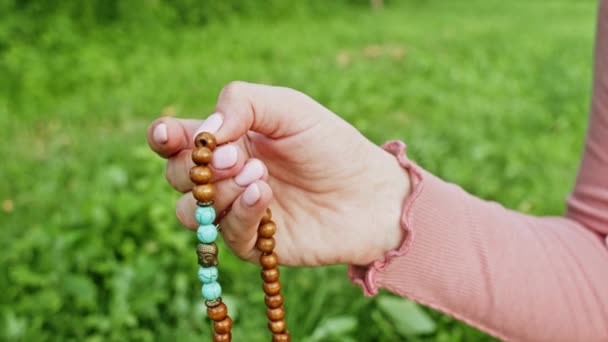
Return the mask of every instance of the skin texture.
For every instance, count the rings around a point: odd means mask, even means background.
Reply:
[[[292,89],[233,81],[222,89],[217,102],[215,113],[203,129],[213,130],[219,145],[228,144],[237,147],[237,160],[232,167],[226,167],[226,158],[214,158],[212,165],[214,183],[217,191],[215,208],[220,213],[227,211],[221,222],[223,239],[237,256],[255,262],[259,254],[254,247],[257,236],[257,226],[267,206],[271,206],[274,221],[278,224],[276,251],[282,264],[293,266],[315,266],[342,263],[357,265],[367,265],[400,245],[404,237],[399,221],[403,202],[410,190],[409,178],[394,157],[371,142],[345,121],[307,96]],[[193,164],[190,159],[193,137],[204,121],[163,117],[154,121],[147,130],[148,142],[153,151],[167,159],[167,180],[177,191],[186,192],[193,186],[187,173]],[[195,229],[196,225],[193,215],[196,204],[190,193],[186,193],[176,204],[177,217],[186,228]],[[262,171],[243,166],[261,161]]]

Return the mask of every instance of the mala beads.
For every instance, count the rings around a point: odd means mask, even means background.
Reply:
[[[228,309],[221,299],[222,290],[218,280],[218,248],[215,242],[218,235],[218,228],[213,224],[216,220],[216,213],[213,207],[215,194],[215,188],[210,182],[212,173],[208,165],[211,161],[213,151],[217,145],[215,138],[211,133],[201,132],[195,137],[195,147],[192,153],[192,159],[195,164],[190,171],[190,179],[195,184],[192,191],[198,206],[195,212],[195,218],[199,225],[197,232],[197,237],[200,243],[196,247],[199,265],[198,278],[203,283],[201,291],[204,298],[208,316],[213,322],[214,333],[213,342],[231,341],[232,320],[228,314]],[[272,342],[290,342],[290,335],[286,329],[285,314],[283,303],[284,299],[281,293],[281,284],[279,280],[278,257],[274,252],[275,242],[273,237],[276,230],[276,225],[272,220],[270,209],[267,209],[259,225],[256,246],[261,252],[259,261],[262,267],[263,290],[265,294],[266,313],[269,321],[268,326],[273,335]]]
[[[285,311],[283,304],[284,299],[281,293],[281,284],[279,279],[278,258],[274,252],[275,242],[273,236],[276,231],[276,224],[271,220],[272,216],[271,210],[268,208],[259,225],[256,246],[262,253],[259,260],[262,267],[261,275],[263,280],[263,290],[265,294],[265,303],[267,307],[266,313],[269,321],[268,326],[269,330],[273,333],[273,342],[285,342],[290,341],[290,336],[286,328],[286,323],[284,319]]]

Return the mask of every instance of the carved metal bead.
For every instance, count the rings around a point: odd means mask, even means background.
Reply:
[[[218,265],[217,257],[218,251],[218,247],[214,242],[209,244],[197,244],[197,251],[198,261],[201,266],[205,267],[216,266]]]
[[[208,307],[214,307],[222,303],[222,300],[220,296],[219,298],[212,300],[207,300],[205,301],[205,305]]]

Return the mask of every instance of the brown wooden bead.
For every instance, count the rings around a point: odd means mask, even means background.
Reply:
[[[269,308],[266,311],[267,316],[270,321],[278,321],[283,319],[285,315],[285,310],[283,306],[281,306],[273,309]]]
[[[197,248],[198,263],[203,267],[218,266],[217,256],[218,252],[218,246],[214,243],[207,244],[199,243],[196,248]]]
[[[261,237],[266,238],[270,238],[275,234],[276,230],[276,224],[271,221],[264,224],[263,224],[258,227],[258,236]]]
[[[227,316],[227,308],[225,304],[221,303],[213,307],[208,307],[207,310],[208,317],[214,321],[220,321],[224,320]]]
[[[268,323],[268,326],[271,331],[275,334],[279,334],[284,332],[286,328],[286,324],[285,320],[280,320],[278,321],[272,321]]]
[[[195,166],[190,169],[190,178],[193,183],[198,184],[206,184],[210,181],[212,174],[212,173],[209,167],[205,166]]]
[[[269,283],[278,281],[280,273],[278,268],[274,268],[270,269],[262,270],[261,273],[262,278],[264,281]]]
[[[223,334],[214,333],[213,340],[213,342],[230,342],[231,340],[231,333]]]
[[[214,199],[215,195],[215,189],[213,185],[214,184],[199,184],[194,186],[192,192],[194,197],[199,201],[204,203]]]
[[[205,147],[197,147],[193,149],[192,154],[192,160],[195,164],[200,165],[206,165],[212,162],[212,152],[209,148]]]
[[[261,252],[268,253],[272,252],[275,246],[275,240],[272,238],[261,238],[263,237],[257,239],[256,246]]]
[[[196,136],[195,141],[195,146],[198,147],[206,147],[213,151],[217,145],[216,139],[215,138],[211,133],[205,132],[201,132]]]
[[[232,319],[228,316],[223,320],[214,322],[213,324],[215,333],[224,334],[230,333],[231,329],[233,325]]]
[[[270,222],[272,217],[272,213],[270,208],[267,208],[264,215],[261,220],[260,224],[264,224]]]
[[[290,342],[290,334],[287,332],[283,332],[285,333],[277,334],[273,334],[272,342]]]
[[[271,269],[277,267],[278,263],[278,259],[277,254],[273,252],[269,254],[262,254],[260,257],[260,263],[264,269]]]
[[[264,283],[263,285],[263,289],[265,294],[272,296],[273,295],[279,294],[281,289],[281,283],[277,281],[278,282]]]
[[[264,299],[265,303],[268,308],[277,308],[283,305],[284,299],[282,295],[278,294],[273,296],[266,295]]]

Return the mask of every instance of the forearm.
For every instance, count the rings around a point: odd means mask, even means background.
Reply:
[[[444,182],[403,159],[412,180],[412,193],[406,202],[402,225],[407,234],[405,242],[388,260],[379,261],[368,268],[351,268],[353,281],[363,284],[368,294],[373,294],[381,287],[449,314],[500,338],[518,340],[580,340],[591,341],[608,339],[608,251],[600,236],[582,227],[574,221],[556,217],[536,218],[507,210],[495,203],[483,201],[468,194],[457,186]]]
[[[584,152],[575,188],[572,194],[568,199],[568,216],[582,223],[587,227],[604,235],[608,234],[608,0],[603,0],[600,4],[598,15],[599,16],[596,41],[593,92],[589,125]]]

